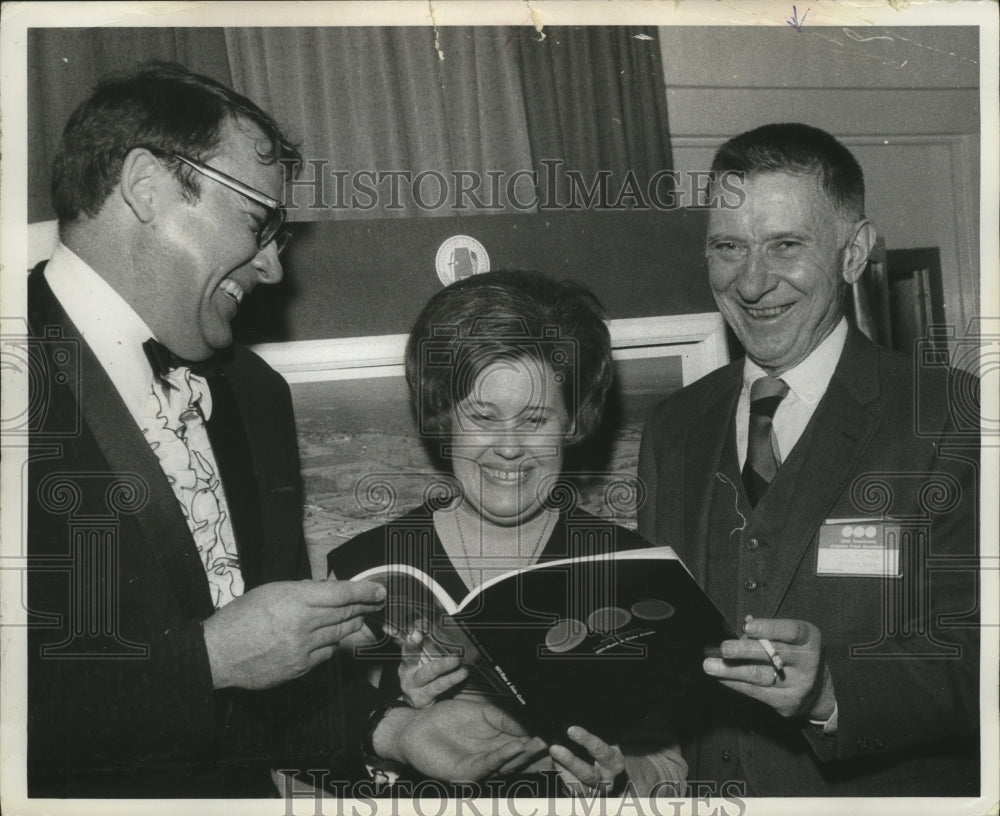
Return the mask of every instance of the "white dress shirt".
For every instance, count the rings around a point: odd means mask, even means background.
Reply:
[[[790,389],[778,406],[772,421],[772,425],[778,444],[780,461],[785,461],[802,434],[826,391],[841,355],[847,334],[847,321],[843,316],[835,329],[806,359],[780,376]],[[736,432],[737,450],[741,471],[746,461],[748,444],[750,391],[753,381],[769,375],[747,356],[744,363],[743,384],[736,412]]]
[[[107,373],[140,430],[147,428],[152,418],[147,415],[147,401],[155,378],[141,345],[154,335],[144,321],[120,295],[105,280],[77,255],[60,243],[56,248],[44,270],[45,279],[56,297]],[[206,421],[211,414],[211,395],[206,385],[201,405]]]

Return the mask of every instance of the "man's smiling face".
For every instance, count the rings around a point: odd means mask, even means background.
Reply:
[[[161,342],[184,359],[199,360],[232,344],[231,323],[244,296],[257,285],[277,283],[283,276],[275,242],[259,249],[256,236],[266,212],[265,208],[213,179],[198,177],[201,193],[196,201],[183,197],[178,180],[168,177],[164,199],[150,228],[142,267],[148,284],[142,291],[142,300],[137,309]],[[257,151],[265,138],[258,128],[229,121],[223,127],[218,152],[207,164],[278,200],[281,195],[283,176],[280,164],[262,164]]]
[[[862,269],[848,251],[855,230],[834,207],[814,174],[799,175],[783,172],[750,173],[744,186],[746,201],[737,210],[714,209],[709,212],[707,254],[710,282],[718,307],[753,361],[775,376],[803,361],[833,330],[842,316],[844,288]]]

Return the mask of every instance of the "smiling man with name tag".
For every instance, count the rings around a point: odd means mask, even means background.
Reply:
[[[640,514],[640,531],[653,543],[672,545],[730,620],[744,626],[744,637],[723,642],[720,656],[707,657],[703,669],[712,679],[685,750],[691,779],[740,784],[747,796],[975,796],[979,794],[978,380],[947,367],[946,353],[905,355],[874,346],[845,319],[845,290],[862,275],[875,239],[875,228],[864,212],[864,175],[851,153],[826,132],[801,124],[774,124],[733,137],[717,152],[712,171],[740,173],[745,199],[737,209],[710,209],[706,250],[710,283],[720,310],[747,354],[661,402],[645,428],[638,468],[650,495]]]

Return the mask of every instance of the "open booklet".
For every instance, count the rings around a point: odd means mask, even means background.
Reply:
[[[486,581],[457,603],[427,574],[409,565],[376,566],[352,578],[380,582],[388,588],[385,608],[366,621],[375,634],[403,634],[417,627],[424,632],[425,655],[458,654],[471,673],[464,692],[493,694],[528,726],[545,738],[560,738],[568,725],[579,725],[613,742],[655,709],[669,718],[671,709],[684,706],[685,691],[701,677],[700,665],[706,649],[736,635],[669,546],[544,562],[518,569]],[[378,654],[378,647],[361,651]]]

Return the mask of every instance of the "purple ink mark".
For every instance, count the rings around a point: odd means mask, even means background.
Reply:
[[[810,9],[807,8],[806,12],[802,16],[801,21],[798,17],[797,8],[794,4],[792,17],[786,20],[787,24],[794,27],[797,31],[801,31],[808,13]]]

